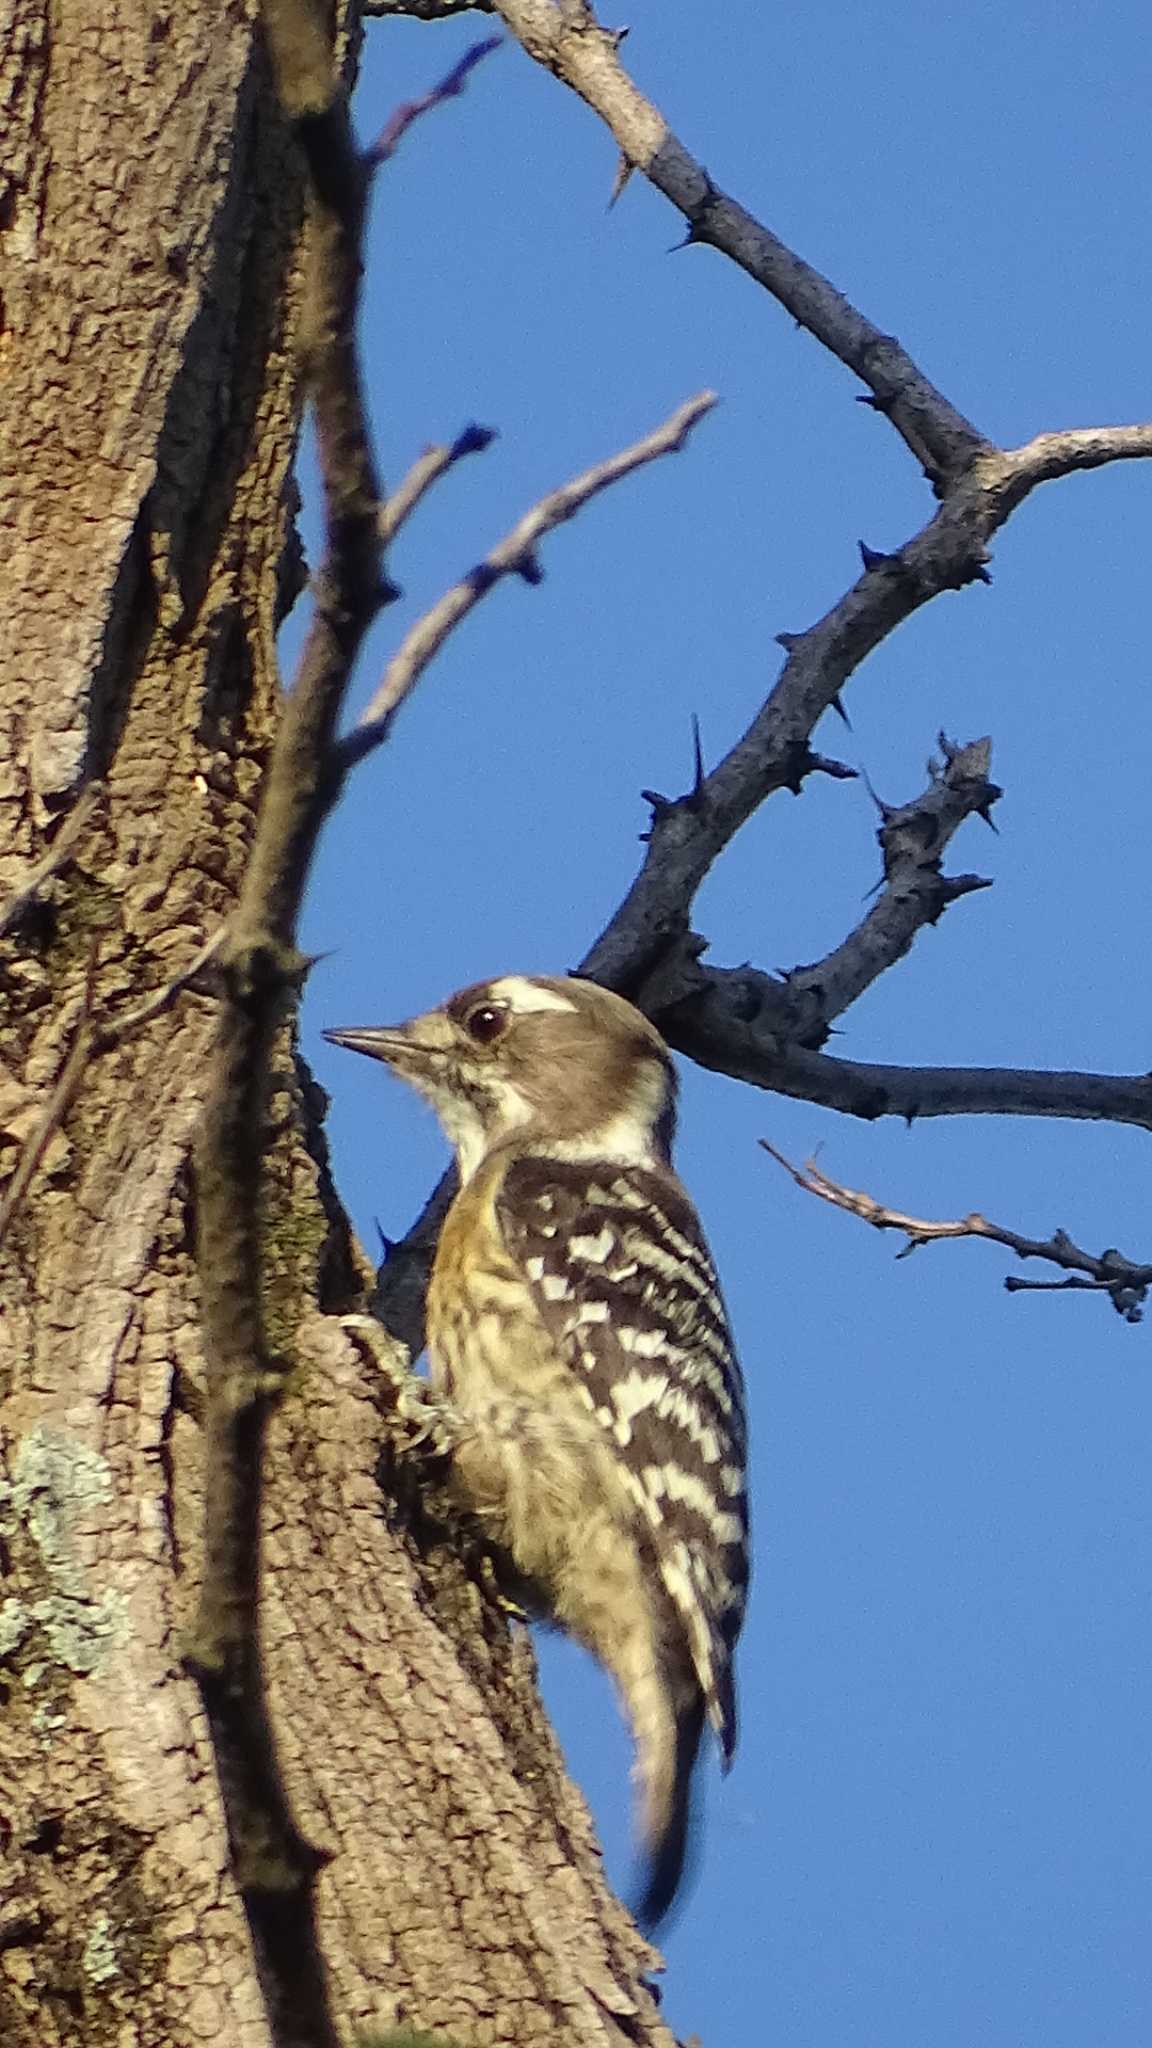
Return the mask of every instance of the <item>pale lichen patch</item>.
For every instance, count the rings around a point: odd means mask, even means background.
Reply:
[[[12,1483],[6,1491],[3,1520],[10,1535],[25,1529],[36,1549],[50,1589],[43,1598],[27,1605],[8,1601],[0,1611],[0,1655],[11,1654],[36,1621],[43,1627],[54,1661],[81,1675],[97,1670],[127,1631],[127,1601],[119,1590],[95,1591],[77,1539],[80,1530],[111,1500],[113,1490],[109,1465],[99,1454],[66,1432],[37,1426],[24,1437],[15,1456]],[[25,1671],[25,1684],[35,1684],[44,1667],[39,1664]]]
[[[101,1910],[96,1914],[82,1951],[81,1962],[85,1975],[95,1984],[103,1983],[119,1974],[120,1964],[108,1914]]]

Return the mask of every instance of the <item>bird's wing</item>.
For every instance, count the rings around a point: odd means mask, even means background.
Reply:
[[[731,1654],[742,1616],[747,1578],[744,1393],[716,1274],[694,1210],[674,1176],[637,1167],[526,1157],[508,1167],[495,1208],[505,1247],[525,1275],[551,1339],[569,1365],[587,1404],[610,1437],[668,1594],[685,1630],[693,1664],[726,1759],[731,1757],[736,1733]]]

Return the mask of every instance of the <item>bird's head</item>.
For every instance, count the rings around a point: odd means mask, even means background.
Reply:
[[[560,1159],[611,1158],[633,1165],[667,1164],[674,1130],[676,1082],[670,1055],[659,1033],[633,1005],[611,992],[585,980],[510,975],[462,989],[435,1010],[396,1026],[327,1030],[323,1036],[332,1043],[381,1059],[429,1100],[456,1152],[463,1181],[495,1147],[506,1145]]]

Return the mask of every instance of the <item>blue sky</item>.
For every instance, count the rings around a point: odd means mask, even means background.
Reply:
[[[679,1159],[713,1240],[745,1362],[753,1419],[757,1582],[741,1662],[743,1747],[725,1784],[709,1769],[700,1875],[667,1942],[666,2012],[677,2031],[728,2047],[1145,2048],[1152,2033],[1152,1559],[1150,1338],[1090,1296],[1006,1296],[1011,1261],[977,1244],[932,1247],[897,1265],[887,1240],[798,1193],[755,1145],[759,1135],[900,1207],[942,1217],[977,1207],[1022,1230],[1150,1256],[1145,1133],[1025,1120],[866,1126],[689,1070]],[[365,696],[403,627],[546,489],[645,430],[688,393],[712,384],[724,400],[681,456],[623,484],[547,543],[543,587],[503,587],[462,628],[327,831],[304,938],[323,953],[304,1006],[305,1048],[334,1099],[330,1123],[340,1187],[362,1231],[404,1229],[445,1159],[430,1115],[380,1072],[320,1044],[318,1028],[408,1015],[477,976],[574,966],[632,878],[646,816],[639,789],[685,787],[695,713],[711,759],[743,729],[779,668],[775,632],[809,625],[857,574],[856,541],[896,547],[929,513],[924,480],[848,375],[715,251],[680,250],[677,217],[637,179],[607,214],[615,152],[592,115],[509,45],[480,69],[466,98],[422,123],[380,180],[370,247],[364,342],[382,461],[393,482],[423,445],[479,418],[502,438],[445,482],[406,535],[393,567],[408,595],[378,627],[360,681]],[[1149,55],[1146,16],[1134,6],[822,4],[784,11],[735,0],[711,17],[685,0],[633,0],[627,62],[714,176],[904,343],[961,410],[1008,443],[1050,427],[1148,416]],[[849,685],[850,734],[829,718],[815,743],[862,768],[888,802],[916,794],[937,734],[993,737],[999,837],[971,821],[949,864],[993,876],[995,888],[959,903],[843,1021],[837,1049],[859,1059],[1143,1069],[1148,1066],[1148,592],[1152,472],[1146,464],[1045,486],[996,541],[992,584],[940,599],[876,653]],[[865,785],[817,781],[754,819],[705,885],[695,918],[718,963],[782,968],[817,958],[858,920],[879,865]],[[621,1882],[628,1878],[627,1744],[605,1684],[574,1649],[545,1646],[546,1695]],[[375,23],[357,103],[366,136],[488,27],[479,17],[437,28]]]

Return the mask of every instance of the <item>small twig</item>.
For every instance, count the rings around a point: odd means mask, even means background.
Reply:
[[[434,484],[464,457],[487,450],[497,431],[473,423],[464,428],[453,443],[430,447],[418,458],[396,489],[381,507],[379,522],[379,535],[382,546],[387,548]]]
[[[89,1064],[168,1010],[212,957],[220,945],[222,934],[218,932],[196,955],[189,967],[134,1009],[105,1024],[94,1023],[94,992],[95,952],[88,973],[77,1034],[35,1131],[24,1147],[0,1208],[0,1244],[25,1198],[46,1153],[52,1135],[64,1123]]]
[[[5,935],[20,923],[41,891],[66,863],[106,793],[105,785],[99,781],[88,785],[62,823],[52,844],[43,858],[28,874],[18,890],[0,914],[0,938]]]
[[[75,1034],[35,1129],[22,1152],[0,1207],[0,1245],[4,1239],[23,1202],[54,1135],[61,1128],[76,1097],[93,1051],[93,1034],[91,1026],[99,945],[98,937],[90,949]]]
[[[98,1029],[95,1035],[94,1052],[102,1052],[115,1046],[167,1011],[218,953],[225,935],[221,928],[201,946],[187,968],[171,979],[134,1009],[118,1016]]]
[[[494,0],[365,0],[363,12],[366,17],[406,17],[428,21],[453,18],[469,11],[494,12]]]
[[[367,153],[369,163],[381,165],[391,157],[409,128],[419,119],[430,111],[463,93],[470,74],[477,64],[501,45],[503,38],[497,34],[473,43],[459,60],[429,92],[418,98],[403,103],[394,110],[376,142]]]
[[[1043,431],[1022,447],[1006,452],[1011,471],[1009,490],[1014,502],[1020,502],[1036,485],[1117,462],[1152,458],[1152,421],[1124,425]]]
[[[515,574],[535,585],[543,575],[535,552],[542,538],[573,516],[596,494],[650,462],[682,448],[693,427],[717,402],[716,393],[704,392],[685,402],[658,428],[638,442],[579,475],[538,502],[482,562],[457,583],[414,625],[386,668],[385,677],[358,724],[333,750],[340,772],[345,773],[387,738],[397,713],[451,632],[502,578]]]
[[[916,1217],[883,1205],[866,1192],[850,1189],[830,1179],[812,1158],[799,1168],[764,1138],[759,1144],[790,1176],[799,1187],[880,1230],[899,1230],[908,1240],[897,1256],[903,1259],[924,1244],[947,1239],[976,1238],[1002,1245],[1019,1257],[1045,1259],[1074,1276],[1062,1281],[1037,1281],[1008,1275],[1003,1284],[1008,1292],[1074,1289],[1107,1293],[1120,1316],[1131,1323],[1139,1323],[1152,1279],[1152,1264],[1136,1264],[1112,1248],[1096,1256],[1075,1245],[1066,1232],[1059,1228],[1047,1240],[1037,1240],[991,1222],[977,1211],[955,1220],[933,1220]]]

